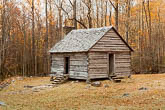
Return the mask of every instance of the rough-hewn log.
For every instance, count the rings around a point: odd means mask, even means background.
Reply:
[[[122,41],[122,39],[113,31],[115,30],[111,30],[105,34],[90,50],[91,51],[130,51],[126,44]]]
[[[82,79],[86,79],[88,75],[87,70],[88,72],[87,64],[88,66],[87,58],[87,54],[83,53],[62,53],[60,54],[53,54],[52,58],[52,62],[51,71],[53,72],[57,72],[55,73],[60,74],[64,73],[64,66],[65,68],[64,63],[65,65],[64,60],[65,57],[70,57],[69,68],[69,77],[71,78]]]

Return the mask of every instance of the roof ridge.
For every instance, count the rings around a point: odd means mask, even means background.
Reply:
[[[93,28],[81,29],[74,29],[71,31],[76,31],[83,30],[81,31],[94,30],[98,30],[108,28],[112,28],[114,26],[103,26],[105,27]]]

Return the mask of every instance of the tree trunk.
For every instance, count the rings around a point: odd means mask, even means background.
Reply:
[[[126,29],[126,41],[128,44],[129,34],[129,24],[130,20],[129,22],[130,16],[130,0],[127,0],[126,7],[127,7],[126,10],[127,16]]]
[[[88,0],[88,14],[87,15],[89,28],[92,28],[92,20],[91,15],[92,9],[91,11],[92,5],[92,4],[91,0]]]
[[[119,18],[118,19],[119,13],[119,1],[117,0],[115,2],[115,24],[116,30],[118,30]]]
[[[104,1],[102,0],[101,3],[101,17],[100,15],[101,19],[100,17],[101,21],[101,27],[103,27],[104,23],[104,16],[103,18],[104,14],[104,11],[103,13],[104,9],[104,5],[103,7]]]
[[[107,0],[105,3],[105,26],[107,26],[107,7],[108,9]]]
[[[61,7],[58,8],[59,20],[59,34],[60,40],[61,40],[63,36],[62,35],[62,11],[61,6],[62,8],[62,4],[63,3],[59,2],[59,6]]]
[[[26,26],[25,25],[26,21],[25,17],[25,13],[24,11],[23,18],[23,29],[24,43],[24,48],[23,52],[24,50],[23,55],[24,53],[23,58],[23,76],[26,76],[26,55],[27,57],[26,50]]]
[[[96,24],[98,28],[99,26],[99,11],[98,0],[95,0],[96,4]]]
[[[49,61],[47,53],[48,49],[48,17],[47,4],[48,6],[47,0],[45,0],[45,6],[46,20],[46,28],[45,41],[45,63],[44,61],[45,67],[45,73],[48,73],[48,59]]]
[[[73,16],[74,26],[76,30],[77,28],[77,23],[76,18],[77,20],[76,15],[76,0],[74,0],[73,7]]]
[[[151,18],[150,5],[150,0],[147,1],[147,5],[148,9],[147,7],[148,11],[149,21],[149,32],[148,30],[149,34],[149,45],[151,46],[152,44],[152,40],[151,36],[152,38],[151,34],[151,30],[152,32],[151,27]],[[151,48],[152,48],[153,47],[151,47]]]
[[[34,0],[32,0],[32,62],[33,74],[36,75],[36,71],[35,69],[36,63],[35,65],[36,60],[35,51],[35,35],[34,30],[35,26],[34,17]]]
[[[112,25],[112,20],[111,22],[112,16],[112,10],[111,12],[112,8],[109,6],[110,7],[109,10],[109,25]]]

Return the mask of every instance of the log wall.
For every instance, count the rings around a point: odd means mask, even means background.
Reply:
[[[101,78],[107,78],[109,74],[109,65],[108,52],[89,52],[88,56],[89,62],[88,69],[89,77],[90,79]],[[114,65],[114,73],[119,76],[128,76],[131,72],[131,57],[130,52],[123,52],[117,53],[119,52],[115,53],[114,51],[115,56]]]
[[[131,56],[130,51],[131,51],[128,47],[116,33],[112,28],[111,30],[104,35],[89,51],[89,71],[88,69],[89,76],[91,79],[98,78],[103,78],[108,77],[109,69],[109,65],[108,61],[109,61],[108,57],[108,53],[112,53],[115,54],[115,58],[114,71],[115,74],[125,76],[130,74],[131,70],[130,68],[131,64]]]
[[[108,76],[108,68],[107,70],[108,64],[108,56],[106,55],[109,55],[105,52],[89,52],[88,55],[89,62],[88,69],[89,78],[91,79],[100,78],[107,78]]]
[[[58,74],[63,74],[64,72],[64,57],[70,57],[70,63],[69,76],[70,78],[81,79],[87,79],[88,75],[87,70],[88,60],[87,62],[88,58],[87,60],[87,54],[83,53],[78,53],[64,54],[60,53],[62,54],[53,54],[52,57],[52,61],[51,72],[56,72]]]
[[[130,49],[128,47],[121,39],[112,28],[111,30],[104,35],[90,50],[91,51],[98,51],[102,52],[107,51],[107,52],[116,51],[120,52],[125,51],[130,51]]]
[[[131,72],[131,53],[130,52],[126,52],[124,53],[119,53],[115,55],[115,74],[122,76],[128,76]]]

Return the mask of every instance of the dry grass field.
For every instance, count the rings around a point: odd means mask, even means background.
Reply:
[[[85,81],[81,81],[77,82],[69,81],[66,83],[52,87],[46,87],[42,85],[50,84],[49,77],[43,77],[27,78],[21,79],[16,77],[12,79],[12,83],[7,87],[0,91],[0,101],[5,102],[6,106],[0,106],[0,110],[58,110],[145,110],[165,110],[165,74],[151,74],[149,75],[133,75],[131,79],[125,79],[120,83],[115,83],[111,81],[107,80],[101,80],[102,86],[100,87],[94,87],[90,85],[85,83]],[[35,86],[31,88],[27,88],[26,86]],[[142,90],[138,89],[142,88]]]

